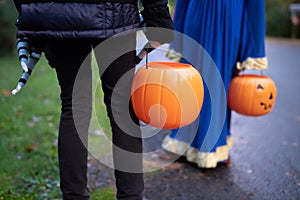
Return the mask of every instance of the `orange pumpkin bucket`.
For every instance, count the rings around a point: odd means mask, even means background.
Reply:
[[[201,75],[195,68],[188,64],[177,63],[173,62],[149,62],[148,64],[141,67],[135,74],[132,85],[132,95],[131,97],[134,110],[138,118],[145,123],[158,128],[172,129],[185,126],[193,122],[198,116],[202,106],[204,94],[203,84]]]
[[[273,108],[276,100],[277,90],[274,81],[270,77],[259,75],[247,74],[237,76],[232,79],[229,87],[228,96],[228,104],[230,108],[240,114],[251,116],[259,116],[264,115],[270,112]]]

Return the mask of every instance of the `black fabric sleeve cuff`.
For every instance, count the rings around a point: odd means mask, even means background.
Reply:
[[[144,8],[147,9],[156,8],[154,7],[166,6],[168,4],[168,0],[141,0],[142,3]]]

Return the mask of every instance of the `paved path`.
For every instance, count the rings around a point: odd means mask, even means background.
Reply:
[[[160,171],[146,179],[146,196],[150,199],[159,199],[160,195],[166,197],[162,199],[172,199],[176,200],[191,199],[255,199],[259,200],[266,199],[300,199],[300,42],[296,41],[272,39],[268,39],[266,48],[269,61],[269,69],[263,73],[269,76],[275,81],[278,92],[277,101],[275,107],[270,114],[260,117],[245,117],[233,112],[232,127],[232,131],[234,143],[231,153],[231,158],[232,164],[228,167],[221,167],[211,170],[203,170],[199,169],[194,165],[184,162],[177,162],[165,169]]]
[[[217,199],[228,200],[258,199],[257,200],[270,199],[295,200],[300,199],[300,82],[300,42],[296,41],[272,39],[267,39],[267,54],[269,61],[269,69],[263,73],[269,76],[275,81],[277,87],[278,93],[276,104],[273,110],[270,114],[260,117],[246,117],[233,112],[232,127],[232,132],[234,143],[231,153],[231,165],[227,167],[221,166],[215,169],[200,169],[182,159],[160,170],[150,173],[145,174],[145,195],[148,200],[196,200],[200,199],[209,200]],[[159,146],[165,134],[156,135],[154,139],[145,141],[145,148],[150,149]],[[113,185],[109,177],[98,177],[98,185],[101,186],[100,182],[105,178],[108,180],[107,184]]]

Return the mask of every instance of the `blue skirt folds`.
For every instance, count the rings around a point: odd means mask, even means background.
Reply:
[[[242,63],[248,59],[260,59],[265,57],[265,13],[264,0],[176,0],[174,20],[175,28],[177,32],[175,41],[169,47],[182,54],[181,62],[190,63],[202,74],[204,85],[204,102],[198,119],[190,125],[172,131],[164,140],[162,146],[168,151],[186,156],[188,161],[196,163],[199,167],[208,168],[216,167],[218,162],[229,159],[229,150],[232,144],[230,129],[230,124],[231,112],[227,105],[227,97],[229,84],[234,75],[237,63]]]

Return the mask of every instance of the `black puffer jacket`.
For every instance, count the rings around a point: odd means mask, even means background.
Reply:
[[[45,39],[50,38],[59,38],[78,39],[82,38],[87,39],[101,39],[110,37],[121,32],[139,27],[139,11],[137,5],[137,0],[14,0],[20,15],[17,21],[17,25],[18,29],[17,33],[17,37],[39,38]],[[143,17],[148,20],[149,26],[163,27],[166,28],[173,29],[173,24],[167,6],[168,0],[142,0],[143,6],[144,6]],[[158,20],[160,23],[156,24]]]

